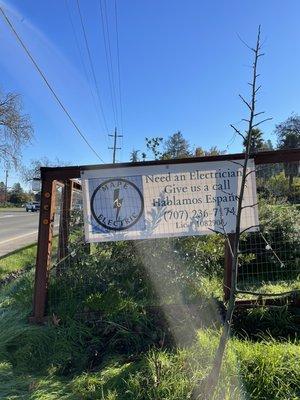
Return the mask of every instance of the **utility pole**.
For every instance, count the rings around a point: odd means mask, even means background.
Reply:
[[[5,203],[7,203],[8,186],[8,171],[6,168],[5,175]]]
[[[122,137],[124,136],[122,135],[118,135],[117,132],[117,128],[115,128],[115,131],[113,135],[111,134],[107,135],[114,138],[114,143],[113,147],[109,147],[109,149],[113,150],[113,165],[116,161],[116,150],[122,149],[120,148],[122,147],[117,147],[117,138]]]

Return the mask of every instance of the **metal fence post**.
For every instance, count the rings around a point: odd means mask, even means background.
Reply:
[[[36,263],[35,280],[34,290],[33,309],[32,316],[29,318],[30,322],[37,323],[42,323],[45,315],[49,274],[49,269],[51,261],[52,238],[53,234],[55,210],[56,198],[56,180],[46,180],[42,178],[41,204],[40,208],[39,225],[38,242]]]

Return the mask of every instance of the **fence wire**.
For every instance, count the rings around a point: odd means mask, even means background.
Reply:
[[[259,231],[243,235],[240,248],[241,252],[238,274],[238,289],[241,291],[273,295],[300,289],[300,193],[299,162],[286,164],[268,164],[256,166],[256,179],[259,202]]]

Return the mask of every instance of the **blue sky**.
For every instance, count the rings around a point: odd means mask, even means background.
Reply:
[[[123,125],[119,117],[118,128],[123,133],[122,150],[117,153],[117,161],[127,161],[132,148],[145,150],[145,137],[161,136],[167,137],[179,129],[193,146],[208,148],[214,145],[231,153],[241,151],[241,140],[234,138],[229,123],[235,123],[242,129],[241,121],[246,111],[238,98],[239,92],[247,96],[249,89],[247,82],[250,76],[251,54],[238,38],[238,34],[250,44],[255,42],[257,27],[261,23],[265,55],[261,60],[260,68],[262,89],[257,107],[274,119],[262,126],[266,138],[275,141],[273,131],[275,124],[284,120],[293,112],[299,113],[300,72],[300,27],[299,22],[300,0],[248,0],[206,0],[117,0],[119,37],[119,47]],[[76,0],[66,0],[84,58],[80,58],[65,0],[5,0],[0,3],[65,105],[92,145],[106,162],[110,162],[112,155],[108,147],[112,143],[93,101],[82,63],[89,67],[82,34]],[[55,157],[74,165],[99,162],[95,156],[77,134],[5,24],[0,17],[0,86],[5,91],[15,91],[22,94],[25,109],[31,116],[36,136],[23,152],[23,162],[28,164],[32,158]],[[113,133],[115,123],[111,103],[99,4],[100,0],[79,0],[109,132]],[[114,9],[114,0],[106,0],[115,81],[117,86],[117,66]],[[11,171],[10,183],[18,179],[17,172]],[[0,170],[0,181],[5,177]]]

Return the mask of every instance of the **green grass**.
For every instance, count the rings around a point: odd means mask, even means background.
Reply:
[[[51,321],[46,326],[35,326],[27,324],[27,319],[31,306],[33,271],[29,271],[22,277],[1,289],[0,294],[0,398],[6,400],[173,400],[196,399],[195,394],[203,392],[203,383],[211,366],[218,340],[218,330],[199,330],[197,336],[191,345],[175,348],[150,345],[142,352],[117,353],[116,349],[98,354],[101,362],[93,363],[97,349],[98,336],[103,334],[98,325],[87,325],[69,318],[55,326]],[[300,399],[300,347],[298,343],[287,340],[279,342],[270,337],[257,342],[235,338],[231,339],[226,355],[219,387],[215,400],[295,400]],[[127,332],[119,326],[122,335],[116,337],[114,326],[107,324],[106,328],[112,340],[126,341]],[[209,287],[207,294],[215,287],[215,283],[202,281],[202,285]]]
[[[29,269],[35,265],[36,259],[37,244],[32,244],[14,252],[6,256],[0,258],[0,280],[4,278],[11,273],[14,272],[25,269]],[[53,259],[55,259],[57,250],[58,237],[56,236],[53,240],[52,251]]]
[[[0,398],[4,400],[39,400],[59,400],[76,399],[68,390],[68,383],[66,379],[60,379],[52,375],[44,376],[25,374],[19,374],[14,371],[11,364],[3,362],[4,363],[0,363]]]
[[[0,207],[0,212],[20,212],[25,211],[25,208],[23,207]]]
[[[84,371],[67,377],[59,376],[55,373],[55,366],[49,366],[47,373],[28,372],[20,371],[10,363],[6,361],[0,362],[0,399],[15,400],[50,400],[54,399],[71,400],[172,400],[193,399],[192,394],[198,394],[203,392],[203,382],[208,373],[217,343],[217,334],[210,331],[200,331],[197,340],[192,347],[179,349],[172,351],[154,349],[142,354],[137,360],[129,360],[123,357],[113,357],[104,361],[99,369],[92,371]],[[227,352],[217,394],[213,399],[220,400],[240,400],[245,399],[258,400],[277,399],[275,400],[299,399],[300,383],[300,372],[299,368],[300,352],[300,347],[292,343],[277,343],[272,341],[255,343],[233,339]]]
[[[0,279],[3,279],[7,275],[12,272],[14,272],[34,265],[35,262],[37,246],[36,245],[32,245],[12,254],[7,256],[0,259]]]
[[[163,270],[159,258],[155,264],[151,264],[151,279],[138,258],[133,256],[126,244],[118,244],[112,253],[104,246],[93,250],[93,254],[89,255],[79,251],[78,257],[70,258],[63,273],[58,280],[54,269],[49,292],[50,318],[47,324],[40,326],[28,325],[27,318],[31,311],[34,270],[30,269],[17,279],[0,289],[0,399],[11,400],[196,400],[203,391],[205,382],[212,364],[219,338],[219,325],[215,323],[216,303],[210,299],[222,297],[222,282],[221,277],[196,275],[191,278],[188,270],[184,278],[187,289],[176,293],[176,288],[182,289],[172,269]],[[263,307],[249,311],[239,319],[235,317],[235,331],[227,349],[217,394],[213,400],[300,400],[300,354],[299,337],[289,334],[299,328],[286,307],[270,310]],[[34,264],[36,245],[0,260],[0,269],[3,276],[11,272]],[[204,300],[198,312],[199,318],[203,323],[199,329],[194,316],[184,309],[185,315],[167,315],[167,302],[174,304],[176,300],[193,301],[198,299]],[[294,282],[263,283],[254,286],[255,290],[275,292],[299,287],[298,281]],[[148,311],[148,305],[163,304],[164,315],[168,325],[160,325]],[[86,323],[73,317],[70,309],[96,313],[95,318]],[[154,283],[161,289],[159,298],[155,297]]]
[[[269,294],[270,296],[275,294],[279,294],[287,292],[300,292],[300,277],[294,280],[288,281],[265,282],[257,282],[257,284],[247,285],[247,291],[257,293],[257,295],[240,293],[237,298],[244,299],[252,299],[256,298],[257,299],[260,293],[265,294]]]

